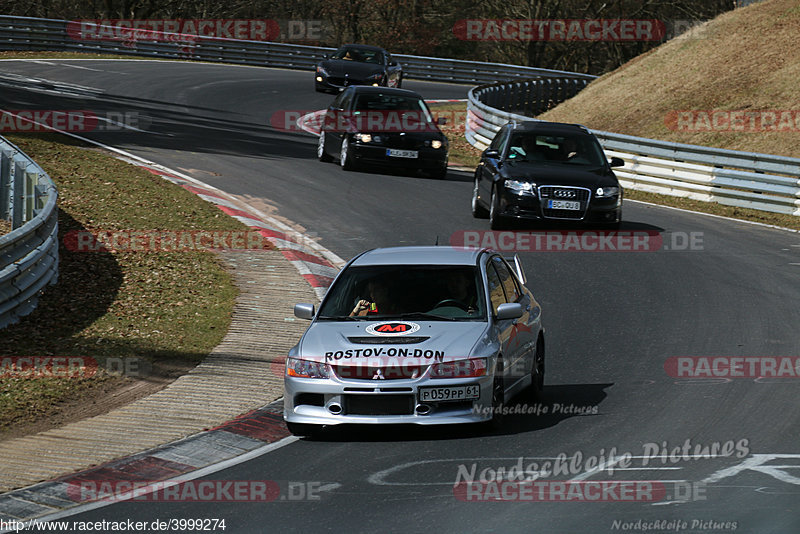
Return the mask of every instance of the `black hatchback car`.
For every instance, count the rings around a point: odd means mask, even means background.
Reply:
[[[446,136],[440,130],[422,96],[415,92],[401,89],[364,86],[351,86],[338,95],[325,113],[318,142],[318,159],[323,162],[338,159],[343,170],[351,170],[366,164],[379,166],[423,171],[437,178],[444,178],[447,172],[448,154],[448,144]]]
[[[350,85],[369,85],[401,88],[403,75],[402,66],[383,48],[367,45],[347,44],[342,46],[319,63],[316,68],[315,77],[315,89],[319,92],[337,92]]]
[[[582,125],[534,121],[508,123],[502,126],[489,146],[483,153],[475,173],[472,201],[472,214],[477,218],[489,218],[491,229],[501,229],[510,218],[546,221],[579,221],[615,227],[621,223],[623,191],[611,168],[624,165],[621,159],[615,157],[608,161],[596,137]]]

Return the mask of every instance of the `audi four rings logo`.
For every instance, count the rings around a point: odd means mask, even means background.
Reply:
[[[554,192],[554,196],[561,198],[575,198],[576,194],[577,193],[573,190],[565,189],[556,189]]]

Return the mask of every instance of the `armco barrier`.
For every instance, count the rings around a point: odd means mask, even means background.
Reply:
[[[57,191],[51,179],[39,166],[12,144],[0,136],[0,218],[12,221],[12,232],[0,236],[0,328],[4,328],[33,311],[37,304],[39,292],[48,284],[55,284],[58,277],[58,226]]]
[[[308,70],[313,70],[318,62],[335,49],[260,41],[253,41],[160,32],[132,32],[129,40],[89,40],[71,36],[67,29],[71,21],[5,16],[0,16],[0,50],[70,51],[209,61],[238,64]],[[408,78],[465,83],[482,83],[538,76],[559,77],[575,79],[593,79],[590,75],[512,65],[406,55],[395,55],[403,67],[404,77]]]
[[[616,156],[625,160],[625,166],[615,170],[623,186],[632,189],[784,214],[800,216],[800,159],[766,154],[743,152],[656,140],[594,130],[609,157]],[[484,85],[471,89],[468,94],[468,118],[466,122],[466,138],[472,145],[482,149],[486,148],[500,127],[507,122],[527,120],[575,94],[575,88],[584,80],[535,80]]]

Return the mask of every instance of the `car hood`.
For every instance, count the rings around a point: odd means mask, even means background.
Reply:
[[[538,163],[507,161],[501,169],[502,176],[507,179],[524,180],[534,182],[540,185],[568,185],[594,187],[592,186],[616,185],[617,181],[613,173],[604,168],[582,167],[571,167],[564,165],[545,165]]]
[[[332,76],[342,76],[347,75],[361,79],[373,74],[382,73],[383,71],[382,67],[378,65],[368,63],[345,60],[330,60],[321,61],[320,65]]]
[[[425,365],[437,362],[459,360],[469,358],[476,344],[484,338],[488,323],[473,321],[433,321],[378,320],[374,321],[315,321],[306,332],[297,347],[297,358],[348,366],[379,365]]]

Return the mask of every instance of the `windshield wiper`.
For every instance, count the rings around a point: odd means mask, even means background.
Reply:
[[[425,319],[440,320],[455,321],[458,319],[454,317],[449,317],[437,315],[425,312],[408,312],[410,313],[405,313],[387,316],[383,316],[383,318],[396,318],[405,319],[412,318]]]
[[[367,320],[370,318],[367,316],[318,316],[316,320],[324,320],[347,321],[356,321]]]

